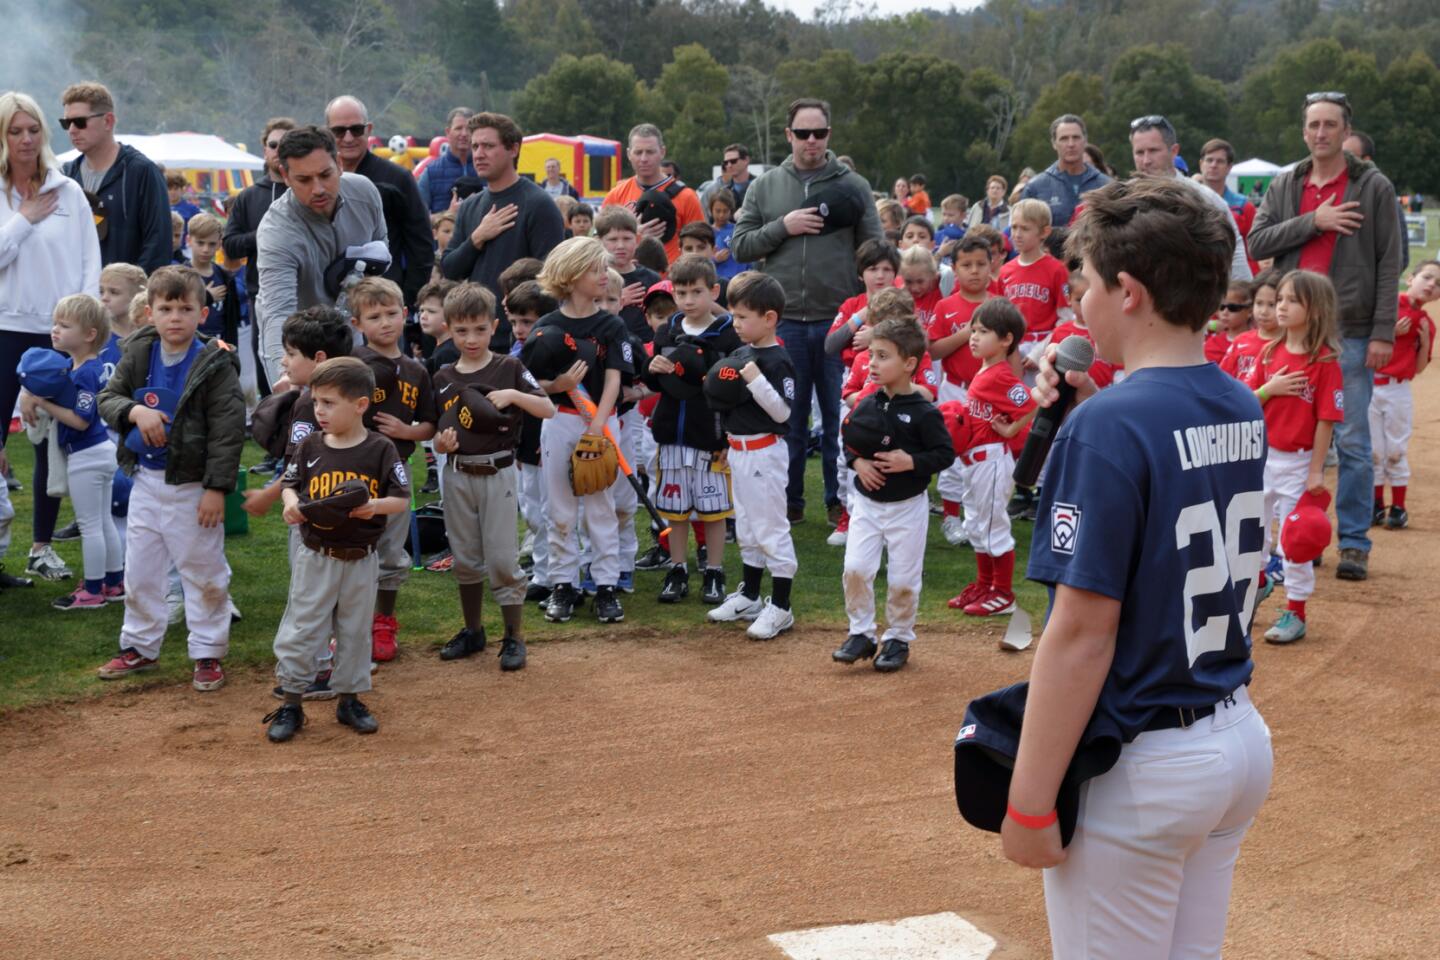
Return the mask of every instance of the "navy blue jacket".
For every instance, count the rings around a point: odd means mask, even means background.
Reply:
[[[171,212],[164,176],[159,167],[133,147],[121,143],[116,160],[106,172],[91,202],[96,214],[105,218],[104,234],[100,242],[102,264],[131,263],[142,267],[147,274],[172,262]],[[62,172],[84,186],[80,172],[83,156],[66,163]],[[96,208],[97,199],[104,209]]]

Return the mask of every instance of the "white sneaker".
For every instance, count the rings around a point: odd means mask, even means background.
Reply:
[[[779,608],[767,599],[759,615],[747,630],[747,636],[753,640],[769,640],[794,626],[794,617],[791,611]]]
[[[848,532],[837,528],[827,538],[826,543],[831,546],[838,547],[846,545],[848,538]]]
[[[713,622],[732,622],[737,620],[754,621],[760,616],[765,607],[761,600],[747,598],[742,591],[737,590],[727,596],[722,604],[707,613],[707,618]]]
[[[941,528],[942,534],[947,543],[953,546],[960,546],[969,542],[964,530],[964,520],[958,516],[946,516],[942,522]]]
[[[33,551],[29,554],[26,571],[30,574],[51,581],[56,581],[73,578],[73,572],[58,555],[51,544],[47,544],[37,552]]]
[[[166,601],[168,609],[168,624],[173,625],[183,622],[185,618],[185,602],[183,592],[179,591],[166,594]]]

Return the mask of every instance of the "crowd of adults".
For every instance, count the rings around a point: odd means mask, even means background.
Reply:
[[[359,98],[343,94],[327,103],[316,126],[275,118],[263,130],[264,172],[233,201],[223,236],[226,258],[244,261],[255,339],[241,347],[256,351],[263,367],[262,389],[281,380],[280,324],[302,307],[337,303],[344,273],[382,273],[399,283],[410,306],[436,266],[447,279],[479,281],[498,295],[500,273],[520,258],[543,258],[566,234],[556,198],[575,195],[555,164],[540,184],[517,173],[522,130],[510,117],[456,108],[446,118],[447,147],[419,178],[370,151],[373,123]],[[1257,260],[1320,270],[1334,280],[1343,314],[1345,407],[1354,412],[1338,432],[1340,577],[1362,579],[1367,571],[1371,462],[1367,408],[1373,371],[1390,357],[1404,244],[1394,188],[1370,160],[1375,147],[1351,126],[1351,106],[1341,94],[1312,94],[1301,111],[1308,157],[1275,178],[1258,209],[1225,184],[1235,153],[1223,140],[1205,143],[1196,181],[1176,170],[1182,135],[1163,115],[1139,116],[1129,131],[1134,171],[1140,175],[1180,178],[1226,212],[1238,240],[1232,275],[1248,279]],[[729,191],[738,209],[731,246],[733,256],[778,279],[788,294],[779,332],[799,374],[789,444],[788,511],[793,522],[803,519],[813,397],[819,402],[824,504],[836,511],[841,364],[824,351],[824,338],[841,302],[857,291],[854,254],[861,243],[885,235],[871,186],[832,146],[831,110],[822,100],[800,99],[787,112],[785,135],[791,151],[778,165],[754,176],[747,147],[731,143],[718,159],[721,176],[696,193],[667,161],[663,131],[645,122],[630,131],[625,148],[631,171],[602,202],[627,205],[641,217],[641,235],[659,240],[673,261],[684,225],[705,219],[715,193]],[[44,107],[22,93],[0,95],[0,181],[7,202],[0,206],[0,410],[15,409],[19,356],[30,346],[48,346],[52,309],[64,295],[97,292],[101,265],[134,262],[149,272],[172,261],[171,217],[163,172],[142,153],[115,140],[116,104],[104,86],[83,82],[64,91],[59,123],[81,155],[62,168],[55,159]],[[1012,193],[1004,175],[991,175],[963,222],[1007,229],[1011,202],[1030,197],[1046,203],[1057,226],[1069,224],[1088,192],[1111,181],[1079,115],[1064,113],[1049,128],[1056,161],[1040,173],[1024,172]],[[46,495],[46,450],[36,449],[32,556],[49,547],[59,503]],[[485,184],[455,208],[455,231],[447,249],[436,252],[430,215],[453,207],[456,187],[465,177]],[[896,183],[897,201],[914,204],[916,181]],[[502,323],[496,346],[503,348],[510,336]]]

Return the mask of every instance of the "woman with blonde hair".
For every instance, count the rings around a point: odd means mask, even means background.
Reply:
[[[52,319],[56,305],[67,295],[82,293],[98,296],[101,261],[98,237],[85,194],[77,183],[63,174],[51,148],[45,118],[34,98],[11,90],[0,95],[0,283],[0,412],[7,422],[20,390],[17,368],[21,355],[31,347],[51,348]],[[46,494],[49,477],[47,440],[35,447],[33,542],[27,566],[28,572],[54,581],[74,576],[50,545],[60,501]]]

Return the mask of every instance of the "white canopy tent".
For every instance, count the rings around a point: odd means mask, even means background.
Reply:
[[[116,140],[134,147],[151,160],[169,169],[225,169],[258,171],[264,168],[263,159],[236,147],[216,136],[186,132],[152,135],[117,134]],[[67,162],[78,155],[78,151],[71,150],[59,157],[62,162]]]
[[[1255,179],[1262,179],[1266,182],[1282,171],[1282,167],[1260,158],[1251,158],[1234,165],[1227,177],[1227,186],[1232,190],[1239,191],[1239,182],[1240,178]]]

